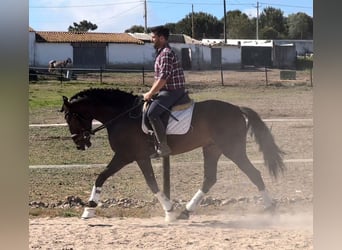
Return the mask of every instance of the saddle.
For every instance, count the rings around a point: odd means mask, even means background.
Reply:
[[[162,120],[166,129],[166,134],[170,135],[173,134],[178,134],[178,135],[187,133],[190,128],[191,124],[192,116],[195,103],[194,101],[190,99],[187,93],[184,97],[179,100],[171,107],[170,112],[166,111],[161,117],[161,121]],[[147,112],[149,107],[149,103],[145,102],[143,107],[142,114],[142,129],[144,133],[149,134],[153,134],[153,130],[148,120],[147,116]]]

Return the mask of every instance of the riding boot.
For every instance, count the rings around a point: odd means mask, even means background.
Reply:
[[[154,132],[155,137],[158,143],[156,152],[150,156],[151,158],[155,158],[167,156],[171,153],[171,150],[167,144],[166,130],[164,125],[159,117],[155,118],[150,118],[149,120],[152,128]]]

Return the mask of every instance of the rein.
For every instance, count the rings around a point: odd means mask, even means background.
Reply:
[[[91,130],[90,133],[90,134],[94,134],[93,135],[97,132],[105,128],[111,123],[119,119],[133,110],[137,108],[142,105],[143,102],[139,101],[140,102],[129,109],[120,114],[112,119],[96,128]]]

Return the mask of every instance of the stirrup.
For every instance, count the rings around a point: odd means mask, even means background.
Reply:
[[[154,152],[151,156],[150,154],[150,158],[156,158],[169,156],[171,154],[171,150],[167,144],[160,144],[156,151],[157,152]],[[160,149],[163,148],[163,150]]]

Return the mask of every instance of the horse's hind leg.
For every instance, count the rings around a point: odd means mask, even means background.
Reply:
[[[275,205],[274,202],[266,190],[265,185],[260,172],[259,170],[255,168],[248,158],[246,154],[245,149],[240,150],[242,151],[235,151],[235,154],[227,153],[224,152],[224,155],[233,161],[247,176],[251,181],[258,189],[263,199],[265,209],[267,210],[269,209],[273,209]]]
[[[188,219],[191,212],[194,212],[197,207],[200,203],[204,197],[206,193],[208,193],[211,187],[216,183],[217,167],[218,160],[222,153],[222,151],[215,145],[210,145],[203,148],[204,162],[204,178],[202,186],[193,197],[186,205],[186,207],[177,218],[180,219]]]

